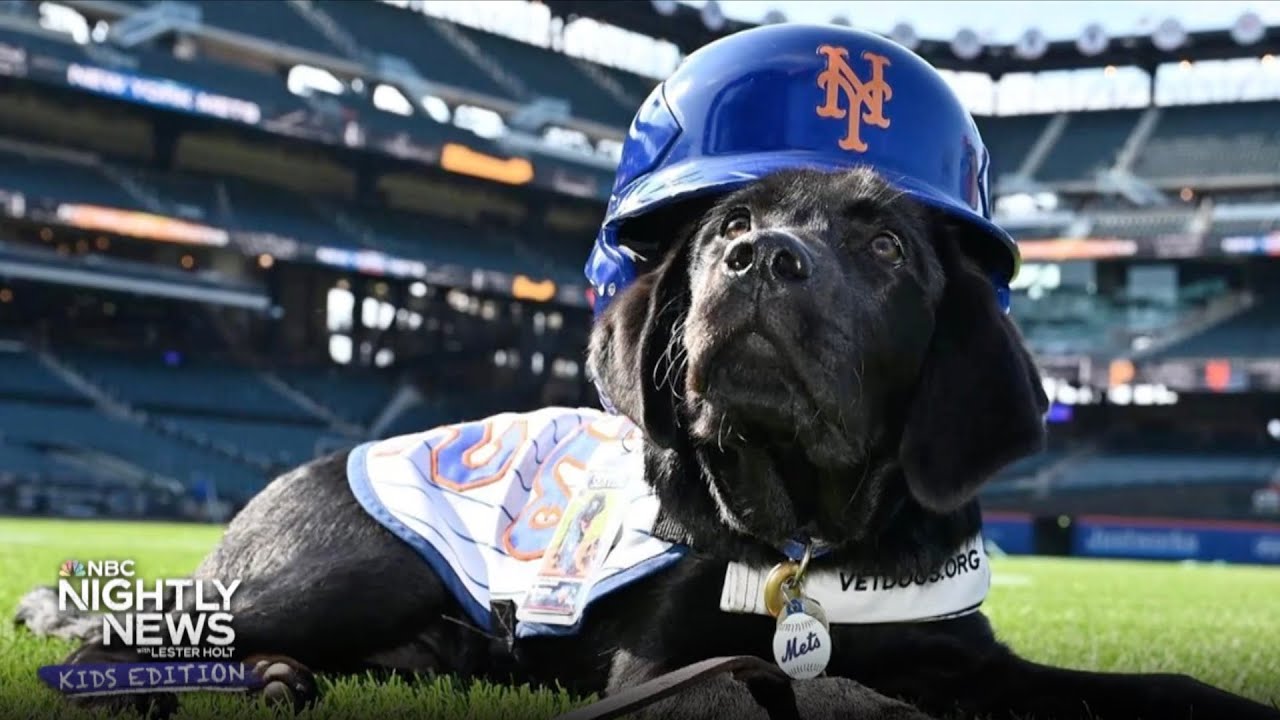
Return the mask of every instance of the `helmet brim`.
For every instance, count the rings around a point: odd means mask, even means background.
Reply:
[[[698,158],[676,163],[642,177],[620,194],[611,213],[615,226],[651,210],[701,196],[730,192],[751,182],[776,172],[792,169],[813,169],[827,171],[848,170],[863,164],[856,162],[835,162],[828,155],[807,151],[773,151],[756,154]],[[989,242],[985,247],[963,249],[983,264],[985,269],[1002,277],[1006,283],[1015,277],[1021,265],[1020,253],[1013,238],[996,224],[956,201],[946,193],[906,175],[870,165],[886,181],[922,204],[940,210],[957,221],[969,225]]]

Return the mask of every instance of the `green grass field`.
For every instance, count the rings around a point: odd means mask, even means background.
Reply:
[[[1186,672],[1228,690],[1266,701],[1280,702],[1280,569],[1269,568],[1030,558],[999,558],[994,561],[995,585],[985,608],[1004,640],[1030,659],[1063,666],[1099,670]],[[65,559],[135,558],[141,577],[180,577],[189,572],[220,535],[220,528],[209,526],[0,519],[0,610],[11,619],[17,599],[34,585],[55,583],[58,565]],[[558,693],[479,685],[466,687],[445,679],[378,684],[360,678],[322,679],[325,696],[306,718],[441,718],[552,717],[580,702]],[[35,638],[6,621],[0,623],[0,717],[79,718],[90,715],[70,712],[60,697],[37,681],[36,667],[61,661],[70,649],[68,643]],[[177,719],[272,717],[270,709],[234,695],[186,694]]]

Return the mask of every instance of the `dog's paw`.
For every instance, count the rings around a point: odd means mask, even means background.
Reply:
[[[314,675],[308,668],[288,657],[260,655],[248,658],[245,662],[262,683],[256,692],[269,704],[288,708],[295,712],[299,712],[312,703],[319,696]]]

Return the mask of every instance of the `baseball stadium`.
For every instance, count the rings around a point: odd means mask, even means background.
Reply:
[[[700,175],[658,172],[679,153],[701,158],[753,131],[753,142],[796,143],[777,109],[754,101],[784,83],[812,126],[839,128],[841,153],[910,153],[947,133],[945,103],[911,95],[948,87],[980,135],[963,133],[965,186],[962,213],[1016,245],[1016,273],[998,288],[1044,389],[1044,447],[1003,465],[976,490],[989,591],[978,600],[999,641],[1034,664],[1098,673],[1186,675],[1268,709],[1280,706],[1280,2],[1075,2],[818,2],[794,0],[0,0],[0,611],[0,718],[115,717],[63,696],[39,670],[67,662],[82,636],[39,629],[28,593],[126,562],[142,578],[188,578],[239,516],[278,512],[322,525],[321,505],[251,504],[274,479],[320,457],[451,426],[449,440],[476,438],[458,467],[484,468],[516,424],[455,425],[555,408],[616,409],[587,360],[595,326],[624,311],[630,259],[604,273],[600,263],[619,256],[610,221]],[[590,708],[604,693],[437,673],[317,673],[318,698],[299,717],[550,718]],[[790,27],[807,37],[865,38],[873,49],[804,52],[794,63],[825,63],[831,77],[739,72],[711,54],[740,38]],[[292,710],[237,692],[182,692],[175,719],[292,717]],[[572,504],[529,520],[547,543],[599,538],[613,500],[598,500],[580,526],[567,522]],[[421,593],[407,570],[378,580],[381,595]],[[705,121],[701,146],[671,138],[703,123],[688,107],[722,113]],[[566,569],[596,562],[593,549],[557,556]],[[646,200],[625,185],[637,175],[656,179]],[[286,565],[293,556],[267,542],[262,562]],[[505,551],[527,560],[508,527]]]

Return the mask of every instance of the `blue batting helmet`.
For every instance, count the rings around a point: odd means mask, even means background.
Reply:
[[[1008,283],[1016,273],[1021,259],[1013,239],[992,222],[987,176],[989,157],[972,117],[936,70],[912,51],[877,35],[837,26],[782,24],[755,28],[720,39],[689,55],[675,72],[650,94],[629,128],[604,222],[584,271],[596,294],[594,309],[597,316],[638,274],[632,254],[620,245],[619,229],[625,222],[682,200],[728,192],[775,171],[803,167],[833,170],[867,165],[912,198],[942,211],[978,231],[966,251],[981,261],[993,279],[1001,306],[1008,310]]]

